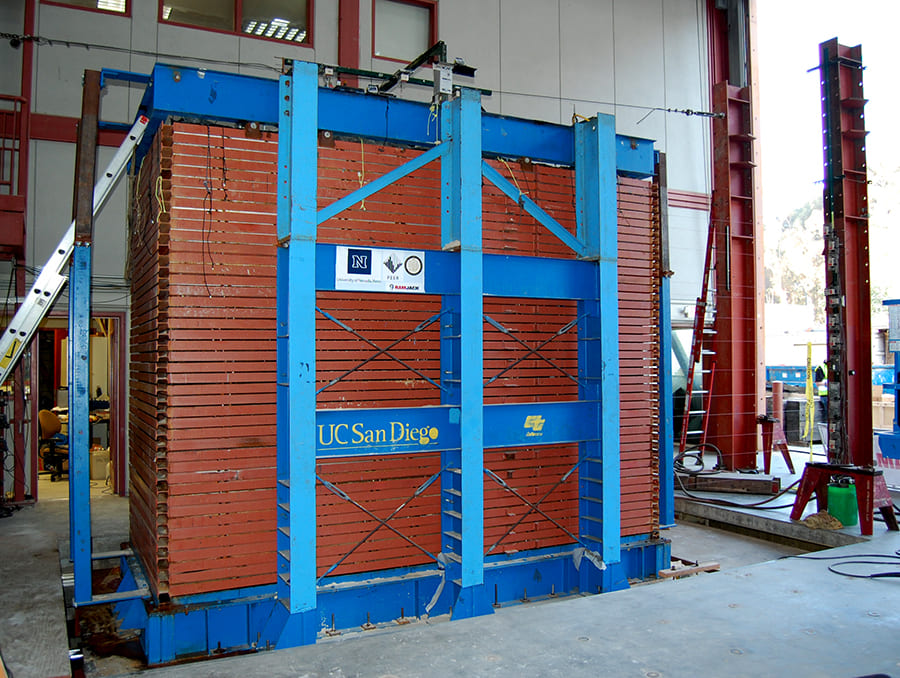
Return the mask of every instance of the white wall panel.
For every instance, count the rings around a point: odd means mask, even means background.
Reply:
[[[74,182],[74,168],[75,148],[74,144],[37,141],[31,144],[31,161],[28,202],[30,209],[27,218],[27,264],[41,269],[72,221],[72,201]]]
[[[30,211],[26,222],[28,247],[27,258],[28,265],[39,269],[43,266],[71,223],[75,165],[75,146],[71,144],[40,141],[32,143],[32,168],[29,192]],[[107,276],[122,279],[125,270],[127,234],[126,217],[127,181],[123,178],[95,220],[92,264],[94,276]],[[123,296],[123,292],[97,293],[94,303],[109,306],[127,306],[126,300],[117,298]],[[113,157],[116,149],[103,147],[98,150],[97,172],[102,171]]]
[[[665,106],[665,62],[662,0],[616,0],[614,7],[616,90],[616,103],[646,106]]]
[[[130,62],[127,50],[130,44],[131,22],[127,17],[118,16],[48,5],[39,5],[36,23],[37,34],[56,40],[53,45],[39,45],[35,50],[35,68],[37,83],[34,91],[33,112],[80,118],[83,72],[87,69],[100,70],[104,68],[129,69]],[[104,120],[124,120],[130,117],[127,90],[108,89],[103,96],[101,114]],[[61,42],[67,40],[96,44],[107,44],[127,51],[120,52],[65,45]]]
[[[688,324],[692,321],[695,302],[700,293],[702,274],[704,264],[709,214],[705,211],[679,208],[669,208],[669,232],[670,266],[674,272],[670,286],[673,324]]]
[[[560,100],[552,98],[537,96],[526,96],[510,94],[501,94],[500,99],[501,111],[503,115],[544,121],[554,123],[560,123]]]
[[[20,94],[21,84],[21,60],[22,48],[13,49],[8,40],[1,40],[0,45],[0,73],[0,93],[16,96]],[[0,3],[0,31],[12,33],[19,33],[23,29],[25,0],[5,0]]]
[[[242,38],[236,35],[163,24],[159,24],[157,47],[159,53],[185,55],[177,61],[181,64],[202,67],[227,72],[237,72],[240,53],[239,45]],[[208,63],[192,61],[191,57],[199,57],[221,61],[213,66]],[[166,58],[160,60],[166,63]]]
[[[600,104],[592,100],[588,100],[562,99],[560,106],[561,124],[571,124],[573,119],[573,113],[583,117],[592,117],[600,113],[604,114],[615,115],[615,106],[607,104]]]
[[[314,32],[313,38],[314,44],[314,53],[302,58],[328,64],[338,64],[338,26],[339,16],[337,0],[318,0],[313,2],[314,8],[314,14],[313,18]]]
[[[705,9],[701,0],[666,0],[664,6],[665,32],[665,66],[667,107],[700,111],[710,111],[708,73],[708,56],[705,47],[706,39]],[[678,114],[666,114],[666,148],[671,188],[706,193],[711,192],[710,165],[711,123],[708,118],[690,117]]]
[[[613,13],[613,0],[560,0],[560,91],[563,98],[593,102],[614,102],[616,93],[615,88]],[[593,103],[595,113],[600,109]]]
[[[237,61],[244,65],[239,66],[237,70],[242,74],[273,79],[277,78],[281,70],[283,59],[287,58],[308,61],[317,61],[316,53],[313,48],[245,37],[238,38],[239,49]],[[218,70],[227,70],[215,64],[209,67]],[[257,65],[268,66],[268,69],[258,67]],[[321,60],[327,63],[332,63],[326,60]]]
[[[559,5],[557,1],[537,0],[500,0],[500,60],[501,70],[500,85],[504,92],[541,95],[554,99],[560,97],[560,64]],[[506,110],[506,100],[504,96],[502,113],[517,115],[522,114]],[[554,102],[557,112],[554,118],[544,118],[558,122],[558,102]]]
[[[490,112],[570,124],[573,112],[588,117],[600,112],[616,114],[618,133],[654,139],[657,149],[667,151],[670,189],[709,191],[709,124],[705,119],[648,111],[647,107],[709,109],[704,0],[439,0],[438,36],[447,43],[450,57],[460,56],[479,70],[474,85],[496,91],[482,103]],[[336,64],[338,51],[338,0],[318,0],[314,9],[315,49],[157,23],[158,3],[154,0],[133,0],[131,19],[39,4],[37,33],[48,37],[106,44],[164,55],[158,60],[274,78],[275,72],[235,64],[260,63],[279,68],[283,56]],[[40,267],[70,220],[75,147],[41,141],[34,145],[31,187],[42,197],[30,196],[28,263]],[[36,49],[36,112],[76,117],[80,114],[82,73],[85,68],[117,68],[149,73],[156,59],[151,56],[45,45]],[[699,286],[708,216],[702,211],[670,209],[674,305],[692,305]],[[95,263],[107,275],[120,275],[125,262],[125,195],[121,187],[97,223],[98,241]],[[103,96],[102,118],[130,121],[142,94],[141,88],[113,84]],[[402,66],[399,62],[372,58],[372,0],[360,0],[360,67],[391,72]],[[0,26],[12,32],[21,30],[23,0],[0,0]],[[18,91],[20,60],[3,43],[0,56],[13,65],[0,73],[0,91]],[[406,85],[395,90],[400,97],[429,100],[430,89]],[[189,61],[191,56],[232,62],[218,65]],[[430,78],[426,68],[418,74]]]
[[[500,34],[500,0],[455,0],[439,3],[439,37],[447,43],[450,61],[459,56],[468,64],[477,68],[477,72],[473,85],[482,88],[496,90],[500,89],[500,40],[497,39]],[[495,93],[492,97],[483,97],[483,105],[486,111],[497,113],[500,111],[500,95]]]

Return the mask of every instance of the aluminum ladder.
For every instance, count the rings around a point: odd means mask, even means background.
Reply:
[[[25,297],[8,327],[0,339],[0,386],[4,384],[31,340],[38,327],[47,314],[68,280],[64,272],[69,262],[74,246],[75,223],[73,219],[68,229],[32,286],[30,293]],[[93,194],[93,215],[96,216],[103,207],[126,168],[134,150],[140,142],[149,123],[149,119],[141,114],[134,124],[95,186]]]

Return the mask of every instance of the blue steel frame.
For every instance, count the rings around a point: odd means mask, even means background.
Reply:
[[[430,121],[427,105],[390,98],[318,88],[318,66],[302,62],[289,62],[280,82],[157,64],[139,111],[152,119],[144,143],[148,145],[158,124],[171,116],[226,122],[255,122],[279,128],[277,322],[277,479],[278,577],[277,584],[180,598],[161,611],[137,601],[120,603],[116,611],[134,627],[144,629],[143,642],[151,665],[198,653],[313,643],[334,617],[341,628],[396,619],[402,607],[410,617],[451,611],[454,619],[493,612],[491,603],[517,600],[526,587],[530,598],[579,591],[604,591],[628,587],[628,578],[650,577],[668,564],[669,544],[652,536],[621,538],[619,522],[619,446],[616,174],[646,178],[654,174],[652,141],[615,136],[613,117],[602,115],[571,127],[482,114],[479,93],[466,89],[442,107],[439,126]],[[315,381],[315,292],[334,289],[336,246],[315,241],[317,225],[424,164],[441,159],[443,251],[425,251],[425,292],[442,296],[441,339],[442,405],[437,407],[316,412]],[[316,540],[315,459],[412,452],[436,452],[441,454],[442,548],[438,565],[377,572],[377,582],[362,575],[328,577],[317,584],[314,553]],[[579,442],[579,534],[577,544],[522,553],[484,556],[483,549],[483,449],[536,444],[522,425],[532,415],[545,419],[539,445]],[[578,300],[579,402],[483,405],[482,338],[484,296]],[[316,209],[317,130],[428,149],[415,159],[320,211]],[[481,240],[481,178],[493,182],[573,250],[580,259],[566,260],[483,254]],[[482,160],[491,156],[520,157],[576,167],[577,234],[575,238]],[[398,418],[412,427],[440,427],[440,439],[414,449],[395,443],[376,448],[327,446],[316,434],[318,426],[358,425],[378,430]]]
[[[68,385],[69,418],[68,423],[69,447],[69,490],[70,552],[74,573],[74,605],[89,603],[92,598],[92,529],[90,513],[90,434],[89,409],[90,367],[89,352],[91,313],[91,260],[92,248],[90,242],[78,243],[74,246],[70,268],[69,336]]]

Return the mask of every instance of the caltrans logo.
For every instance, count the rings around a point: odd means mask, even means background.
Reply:
[[[525,433],[526,437],[539,437],[543,435],[542,430],[546,420],[541,415],[527,415],[524,424],[524,429],[531,429]]]

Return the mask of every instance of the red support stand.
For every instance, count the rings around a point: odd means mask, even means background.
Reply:
[[[806,506],[815,491],[818,511],[827,510],[827,489],[832,476],[849,476],[855,481],[861,534],[869,537],[873,532],[874,509],[879,508],[889,531],[900,531],[893,507],[893,503],[883,476],[883,471],[870,467],[823,463],[807,463],[798,490],[797,496],[790,516],[792,520],[800,520]]]
[[[795,473],[795,471],[784,431],[779,419],[767,415],[758,417],[757,421],[762,427],[763,452],[764,460],[764,473],[769,475],[771,466],[771,458],[773,446],[780,451],[788,467],[791,474]]]

